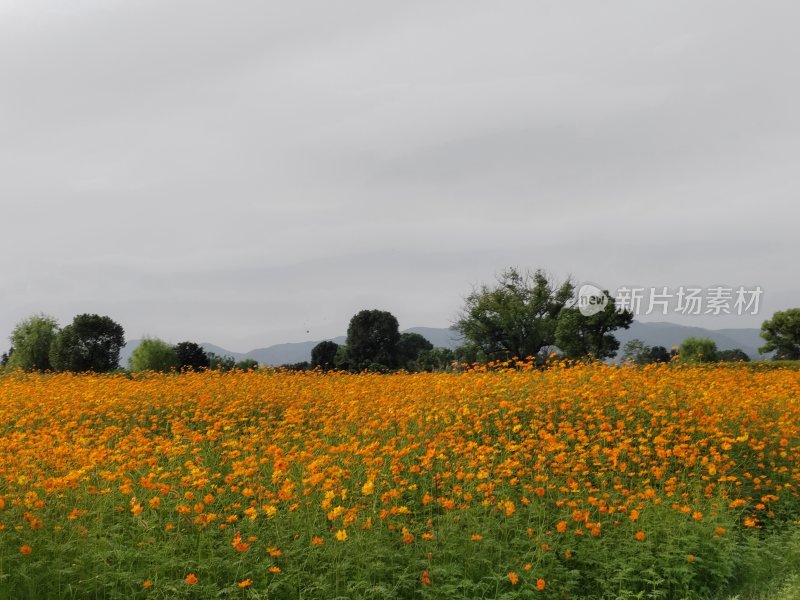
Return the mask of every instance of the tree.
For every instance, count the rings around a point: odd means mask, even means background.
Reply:
[[[555,344],[564,354],[568,358],[576,359],[590,357],[599,360],[614,357],[620,344],[611,332],[619,328],[628,329],[633,320],[633,313],[627,310],[617,311],[615,301],[605,290],[608,302],[603,309],[592,315],[584,315],[577,307],[569,307],[562,309],[557,322]]]
[[[715,342],[708,338],[702,338],[688,337],[680,346],[678,352],[679,360],[687,362],[715,362],[717,359],[717,347]]]
[[[254,359],[248,358],[237,362],[236,361],[235,368],[244,371],[248,371],[257,370],[259,366],[259,362]]]
[[[654,346],[650,349],[648,362],[657,363],[665,362],[669,363],[673,355],[666,348],[662,346]]]
[[[8,368],[17,369],[46,371],[51,369],[50,350],[52,344],[59,331],[59,325],[54,318],[40,313],[26,319],[16,325],[10,337],[15,352],[8,357]]]
[[[561,311],[573,297],[574,285],[570,278],[560,284],[550,280],[542,270],[522,273],[514,268],[508,268],[497,277],[497,286],[490,288],[484,285],[467,296],[464,307],[454,327],[465,339],[465,347],[475,350],[474,355],[494,359],[524,358],[536,355],[543,347],[555,344],[557,320]]]
[[[420,369],[417,361],[421,353],[425,351],[429,351],[433,349],[433,344],[420,334],[411,332],[401,333],[397,346],[397,354],[398,366],[408,371],[415,371]]]
[[[185,341],[176,344],[175,349],[178,361],[178,370],[188,370],[197,371],[209,368],[210,364],[208,356],[203,348],[195,342]]]
[[[82,314],[75,317],[72,323],[61,330],[53,341],[50,354],[50,360],[54,370],[80,372],[87,371],[106,372],[119,368],[119,353],[125,343],[123,327],[109,317],[92,314]]]
[[[750,358],[743,350],[737,348],[735,349],[717,351],[717,360],[721,362],[750,362]]]
[[[232,356],[226,355],[222,356],[212,352],[208,352],[207,357],[209,361],[209,369],[218,370],[224,372],[232,370],[235,366],[236,361]]]
[[[391,313],[379,310],[362,310],[351,318],[347,333],[347,352],[351,370],[359,370],[368,369],[372,370],[391,369],[397,366],[397,345],[400,338],[398,321]]]
[[[416,360],[417,370],[432,372],[449,370],[456,358],[455,354],[451,349],[440,347],[435,347],[429,350],[423,350]]]
[[[130,370],[135,372],[150,371],[167,372],[178,369],[179,365],[179,359],[176,351],[174,347],[159,339],[155,338],[145,338],[140,343],[133,351],[129,360]]]
[[[650,356],[651,348],[638,338],[630,339],[623,347],[622,358],[623,362],[631,362],[640,365],[650,363]]]
[[[334,359],[334,365],[336,369],[344,371],[350,370],[350,359],[348,354],[346,345],[339,345],[336,352]]]
[[[14,350],[13,345],[7,352],[3,353],[0,357],[0,367],[5,368],[8,364],[10,360],[11,356],[13,356]]]
[[[281,365],[281,368],[291,371],[306,371],[310,370],[311,366],[308,361],[302,361],[295,363],[289,363]]]
[[[767,343],[758,350],[762,353],[775,352],[774,359],[779,360],[800,360],[800,308],[793,308],[783,311],[779,311],[773,314],[772,318],[762,323],[760,335]]]
[[[318,368],[327,371],[336,368],[335,358],[340,345],[330,340],[319,342],[319,343],[312,348],[311,355],[311,368]]]

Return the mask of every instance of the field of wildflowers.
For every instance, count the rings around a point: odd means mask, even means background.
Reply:
[[[754,574],[754,562],[781,571],[785,558],[769,539],[800,539],[800,371],[666,365],[641,368],[586,365],[539,370],[524,368],[429,374],[374,374],[250,372],[125,376],[11,373],[0,380],[0,598],[708,598],[738,592]]]

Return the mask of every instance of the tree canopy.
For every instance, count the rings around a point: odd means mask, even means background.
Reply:
[[[50,353],[50,361],[53,368],[57,370],[80,372],[86,371],[107,372],[119,368],[119,353],[125,343],[123,327],[109,317],[92,314],[82,314],[76,316],[71,324],[63,328],[53,340]]]
[[[29,317],[16,325],[10,337],[14,352],[10,354],[7,361],[10,369],[20,368],[26,370],[36,370],[43,371],[51,369],[50,352],[51,346],[59,331],[59,326],[55,318],[41,314]]]
[[[421,334],[412,332],[405,332],[400,335],[397,346],[397,356],[398,366],[408,371],[416,371],[421,369],[417,362],[422,352],[433,350],[433,344]]]
[[[336,368],[335,360],[337,352],[339,348],[339,344],[329,340],[320,342],[312,348],[311,355],[311,368],[318,368],[326,371]]]
[[[208,356],[203,348],[199,344],[189,341],[184,341],[175,345],[175,350],[177,357],[178,365],[178,369],[183,370],[191,370],[196,371],[209,368],[210,364]]]
[[[536,355],[543,347],[555,345],[557,323],[560,312],[573,297],[575,285],[570,279],[560,283],[551,280],[543,271],[521,272],[515,268],[508,268],[497,277],[497,283],[494,287],[481,286],[466,297],[464,306],[454,327],[464,338],[466,347],[471,348],[474,354],[490,359],[524,358]]]
[[[717,347],[715,342],[708,338],[704,338],[688,337],[681,344],[678,351],[678,356],[681,361],[692,362],[715,362],[717,359]]]
[[[793,308],[788,310],[775,312],[771,319],[767,320],[762,323],[760,336],[767,342],[758,351],[763,353],[775,352],[774,359],[791,360],[800,360],[800,308]]]
[[[347,359],[351,370],[377,370],[392,369],[397,366],[397,347],[400,337],[398,321],[390,312],[376,310],[362,310],[351,318],[347,333]]]
[[[130,370],[134,372],[150,371],[167,372],[178,369],[179,365],[178,356],[174,347],[159,339],[153,338],[145,338],[140,343],[133,351],[129,360]]]
[[[613,357],[620,345],[618,340],[611,333],[619,328],[628,329],[633,320],[633,314],[627,310],[617,311],[615,301],[606,291],[608,302],[603,309],[592,315],[584,315],[577,307],[566,307],[561,310],[557,320],[555,345],[563,352],[566,357],[574,359],[589,357],[600,360]]]

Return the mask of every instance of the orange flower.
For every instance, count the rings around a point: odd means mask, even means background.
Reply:
[[[24,544],[20,547],[19,552],[23,555],[27,555],[31,554],[32,550],[31,546],[27,544]]]
[[[315,546],[319,546],[323,545],[324,541],[325,540],[321,537],[317,536],[312,536],[311,540],[311,544]]]
[[[147,580],[143,582],[143,588],[148,589],[152,587],[153,585],[153,583],[149,580]]]
[[[514,572],[513,571],[509,571],[507,575],[508,580],[510,581],[512,585],[516,585],[519,583],[519,579],[518,575]]]
[[[268,571],[273,574],[276,574],[281,572],[281,568],[273,565],[269,567]]]
[[[482,536],[478,534],[473,534],[470,539],[472,540],[470,541],[480,541],[482,540]]]
[[[241,588],[245,588],[250,586],[253,584],[253,580],[249,578],[238,583],[238,587]]]
[[[646,538],[646,534],[642,531],[637,531],[634,537],[637,541],[641,542],[645,540]]]
[[[185,578],[184,580],[186,584],[191,585],[195,585],[198,581],[198,577],[193,573],[189,573]]]
[[[567,522],[562,520],[557,523],[556,528],[557,532],[562,533],[566,532],[568,526]]]
[[[546,583],[544,579],[542,578],[538,578],[536,582],[536,588],[538,591],[542,591],[546,588]]]
[[[420,580],[421,584],[425,586],[429,586],[431,585],[431,581],[429,572],[427,569],[423,570],[420,576]]]

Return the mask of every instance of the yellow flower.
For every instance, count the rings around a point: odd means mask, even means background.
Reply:
[[[335,535],[336,539],[341,542],[343,542],[347,540],[348,539],[348,535],[346,531],[347,530],[338,530]]]

